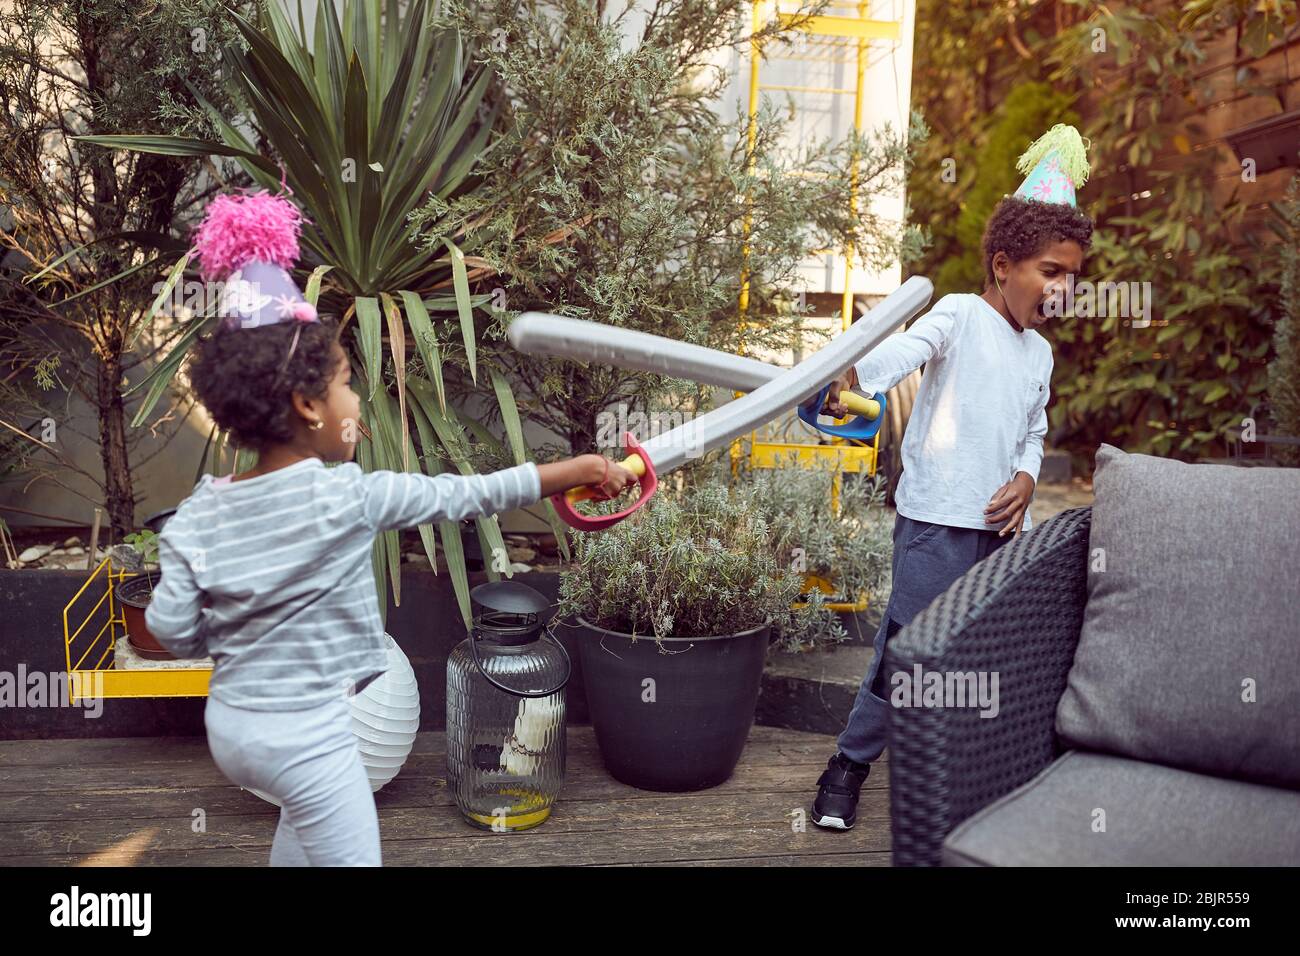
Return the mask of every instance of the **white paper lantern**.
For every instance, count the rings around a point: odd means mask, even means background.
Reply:
[[[357,738],[362,761],[370,781],[372,792],[378,791],[398,774],[412,750],[418,730],[420,713],[419,694],[414,671],[407,657],[392,637],[384,634],[388,656],[388,669],[349,701],[352,726]],[[251,792],[279,807],[280,801],[261,790],[246,788]]]

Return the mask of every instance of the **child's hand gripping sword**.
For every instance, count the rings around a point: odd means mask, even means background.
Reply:
[[[521,314],[507,330],[511,343],[521,351],[610,364],[749,392],[740,398],[640,444],[629,432],[623,437],[629,456],[620,464],[638,477],[642,493],[632,506],[612,515],[587,517],[572,508],[577,501],[603,497],[594,487],[574,489],[551,498],[561,518],[580,531],[608,528],[643,506],[656,490],[658,474],[666,473],[707,451],[726,444],[795,405],[802,420],[828,433],[861,439],[873,436],[883,420],[884,396],[878,393],[873,399],[842,393],[850,410],[862,417],[844,426],[824,426],[816,421],[832,382],[890,335],[893,330],[927,305],[934,289],[928,278],[912,277],[817,353],[788,370],[751,359],[673,340],[575,319],[532,312]]]

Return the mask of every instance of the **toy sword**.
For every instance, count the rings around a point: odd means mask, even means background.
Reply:
[[[787,370],[752,359],[655,336],[584,321],[532,312],[521,314],[507,330],[511,344],[525,353],[553,355],[626,367],[731,388],[748,394],[640,444],[630,432],[623,436],[628,457],[619,463],[638,477],[641,495],[628,509],[610,515],[583,516],[572,507],[577,501],[601,498],[595,488],[577,488],[550,498],[563,521],[580,530],[600,530],[621,521],[646,503],[657,488],[657,478],[705,452],[729,443],[795,405],[802,419],[827,432],[858,438],[871,436],[879,426],[885,396],[866,399],[857,395],[842,395],[850,409],[863,417],[847,426],[821,426],[816,420],[831,383],[929,302],[934,288],[928,278],[912,277],[821,350]]]
[[[647,333],[604,325],[596,322],[538,312],[524,312],[513,321],[506,334],[516,349],[529,354],[548,355],[613,365],[731,389],[747,393],[786,373],[789,369],[744,356]],[[809,425],[829,434],[863,440],[873,438],[883,421],[884,395],[877,393],[872,399],[850,392],[840,393],[850,413],[860,417],[845,425],[826,425],[817,420],[826,395],[796,406],[800,418]]]

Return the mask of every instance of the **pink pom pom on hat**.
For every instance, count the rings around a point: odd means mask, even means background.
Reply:
[[[222,279],[253,261],[261,261],[288,269],[295,265],[300,255],[298,238],[302,217],[296,206],[286,199],[259,191],[248,195],[219,195],[209,203],[203,220],[195,231],[193,245],[199,259],[202,274],[205,279]]]
[[[226,327],[251,328],[286,321],[312,322],[318,319],[315,307],[306,301],[289,273],[299,259],[299,233],[303,218],[297,207],[287,199],[261,191],[240,195],[224,194],[213,198],[194,234],[193,247],[204,281],[223,281],[221,311]]]

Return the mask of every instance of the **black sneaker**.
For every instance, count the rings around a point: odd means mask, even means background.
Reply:
[[[870,765],[855,762],[838,752],[829,760],[827,768],[818,779],[819,790],[812,809],[812,820],[814,824],[825,828],[847,830],[854,826],[861,787],[869,775]]]

